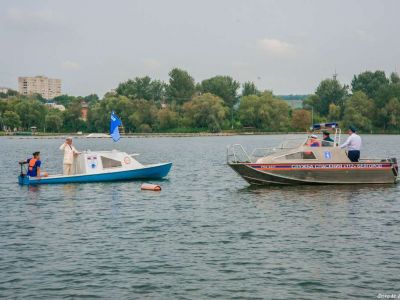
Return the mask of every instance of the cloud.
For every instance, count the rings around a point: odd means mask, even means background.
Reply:
[[[246,68],[250,67],[250,64],[246,62],[240,61],[234,61],[230,64],[234,67],[237,68]]]
[[[258,40],[258,44],[259,48],[269,55],[273,56],[282,57],[292,57],[296,54],[296,50],[294,46],[292,44],[276,39],[265,38],[263,39]]]
[[[61,23],[60,17],[56,16],[53,10],[49,9],[33,10],[25,10],[13,7],[8,9],[5,15],[5,19],[9,25],[13,25],[18,28],[26,30],[42,30],[56,26],[58,27]]]
[[[80,67],[79,63],[67,60],[61,63],[61,67],[66,70],[75,70],[80,69]]]
[[[356,36],[358,38],[363,41],[368,42],[374,42],[375,40],[373,36],[367,31],[362,29],[356,29],[354,32],[354,33]]]
[[[157,68],[161,66],[161,64],[158,60],[149,58],[148,59],[144,59],[143,62],[146,67],[153,68]]]

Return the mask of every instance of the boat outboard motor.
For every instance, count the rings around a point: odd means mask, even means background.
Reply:
[[[21,177],[25,177],[26,176],[26,172],[24,174],[24,169],[23,167],[26,163],[27,165],[27,161],[20,161],[18,162],[20,166],[20,175]],[[26,171],[26,168],[25,170]]]
[[[390,158],[389,160],[393,165],[393,166],[392,170],[396,178],[398,175],[398,169],[397,158]]]

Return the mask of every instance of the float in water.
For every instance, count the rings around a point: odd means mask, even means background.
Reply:
[[[143,165],[134,158],[139,154],[129,154],[117,150],[107,151],[92,151],[88,150],[81,153],[76,159],[74,165],[74,175],[64,175],[60,174],[54,175],[49,175],[46,177],[33,177],[27,176],[21,163],[21,173],[18,177],[19,184],[24,185],[49,184],[81,183],[96,182],[119,181],[147,179],[161,179],[167,176],[172,166],[172,162]]]

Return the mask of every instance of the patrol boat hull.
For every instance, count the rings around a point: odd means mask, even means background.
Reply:
[[[391,162],[375,163],[312,163],[284,164],[270,164],[248,163],[228,163],[229,166],[251,185],[295,185],[310,184],[317,185],[340,184],[391,184],[396,183],[397,179],[398,169],[396,161]]]

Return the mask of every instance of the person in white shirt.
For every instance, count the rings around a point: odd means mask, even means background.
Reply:
[[[60,146],[60,150],[64,151],[63,166],[63,175],[72,175],[73,173],[73,165],[75,156],[76,156],[80,153],[76,149],[72,144],[72,139],[71,137],[67,137],[64,143]]]
[[[358,162],[360,157],[360,152],[362,144],[362,141],[360,136],[356,134],[356,129],[352,126],[350,126],[348,132],[349,136],[347,139],[345,143],[344,143],[339,147],[343,148],[347,148],[348,152],[348,156],[351,161],[354,162]]]

